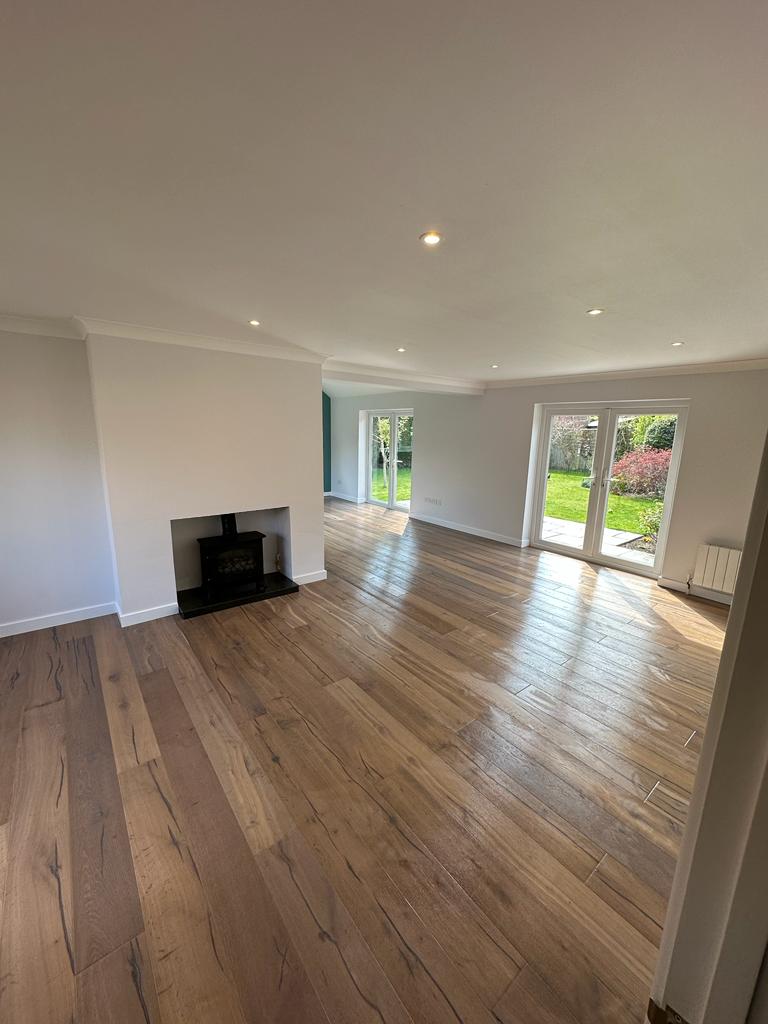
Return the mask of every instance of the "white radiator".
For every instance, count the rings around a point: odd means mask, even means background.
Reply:
[[[711,545],[699,545],[695,567],[691,582],[694,586],[731,595],[733,594],[742,552],[738,550]]]

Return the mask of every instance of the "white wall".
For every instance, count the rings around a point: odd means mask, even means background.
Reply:
[[[768,1007],[768,964],[765,960],[768,913],[765,878],[768,843],[768,648],[764,640],[768,615],[768,449],[766,445],[747,534],[741,571],[738,579],[668,909],[652,991],[657,1005],[670,1006],[692,1024],[765,1024]]]
[[[321,380],[320,365],[92,335],[88,340],[92,381],[115,556],[122,622],[128,623],[174,611],[176,594],[170,520],[255,509],[290,507],[292,563],[283,570],[299,582],[323,576]]]
[[[113,595],[112,568],[84,341],[0,332],[0,636],[16,633],[112,610]]]
[[[460,527],[469,527],[516,544],[526,539],[524,520],[534,408],[541,403],[593,401],[601,405],[627,400],[658,399],[686,401],[690,408],[683,453],[662,574],[672,580],[685,581],[694,564],[696,549],[701,541],[742,547],[762,449],[768,427],[768,371],[605,380],[494,389],[479,397],[400,392],[334,400],[332,406],[332,490],[339,495],[357,496],[359,480],[357,444],[360,409],[414,408],[413,514],[433,517]],[[441,500],[440,506],[426,501],[427,497]]]

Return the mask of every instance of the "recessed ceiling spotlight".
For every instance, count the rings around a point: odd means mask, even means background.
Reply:
[[[403,347],[398,347],[396,351],[399,353],[403,353],[407,350]]]
[[[684,341],[680,340],[676,340],[671,343],[672,347],[682,347],[685,343]]]
[[[427,246],[433,247],[438,245],[442,241],[442,236],[436,231],[430,230],[423,233],[419,236],[421,241]]]
[[[493,369],[497,369],[499,368],[499,364],[491,364],[491,368]]]
[[[255,327],[261,326],[260,325],[260,321],[256,319],[253,319],[249,320],[249,325]]]
[[[593,316],[597,316],[603,314],[604,310],[600,308],[591,308],[586,311],[588,315]]]

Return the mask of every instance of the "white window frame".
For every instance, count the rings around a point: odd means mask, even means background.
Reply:
[[[372,496],[372,443],[372,417],[389,417],[391,422],[391,436],[394,441],[396,437],[396,421],[397,417],[407,416],[414,417],[414,412],[412,408],[389,409],[373,409],[365,411],[366,419],[365,444],[366,448],[365,465],[365,502],[381,507],[402,511],[408,511],[410,503],[397,503],[396,498],[396,485],[397,467],[394,458],[395,472],[390,474],[389,493],[389,500],[384,502]],[[396,445],[392,454],[396,456]]]
[[[554,403],[541,406],[541,425],[536,462],[534,512],[531,540],[532,546],[553,551],[596,564],[610,566],[657,579],[661,574],[684,442],[689,403],[683,400],[651,400],[602,402]],[[626,414],[674,414],[678,417],[664,499],[664,511],[659,531],[653,566],[601,554],[600,548],[609,492],[610,474],[613,458],[612,446],[618,417]],[[556,544],[542,538],[542,532],[552,419],[556,415],[575,415],[594,412],[599,418],[595,448],[593,481],[600,485],[591,487],[583,547],[577,548]]]

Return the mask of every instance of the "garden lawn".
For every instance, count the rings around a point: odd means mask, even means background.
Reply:
[[[582,487],[581,482],[588,474],[581,471],[550,471],[546,492],[545,515],[555,518],[582,523],[586,521],[589,493],[589,489]],[[606,525],[609,529],[623,530],[640,534],[645,532],[639,517],[640,512],[654,504],[658,499],[641,497],[634,498],[615,494],[609,495]]]
[[[403,502],[411,501],[411,468],[402,467],[398,470],[397,479],[397,502]],[[375,499],[384,502],[388,502],[388,485],[384,479],[383,469],[374,469],[372,474],[371,489],[371,496]]]

